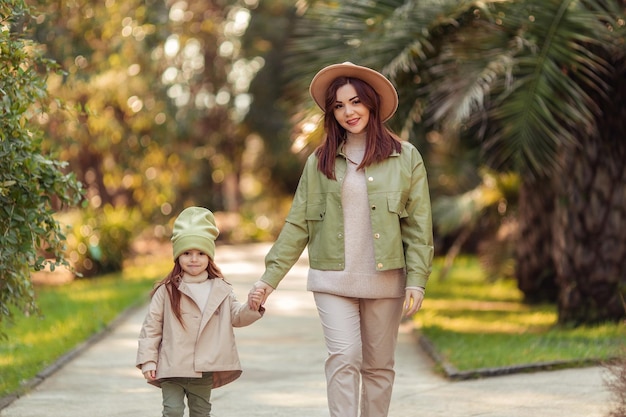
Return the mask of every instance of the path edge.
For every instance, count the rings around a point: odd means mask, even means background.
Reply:
[[[145,302],[143,300],[128,307],[104,327],[100,330],[58,358],[50,365],[39,372],[32,378],[24,383],[15,391],[0,398],[0,411],[6,408],[14,402],[34,389],[45,380],[51,376],[85,351],[90,347],[100,341],[118,327],[137,311],[145,306]]]

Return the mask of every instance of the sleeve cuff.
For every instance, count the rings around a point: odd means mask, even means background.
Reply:
[[[141,369],[142,373],[144,373],[150,371],[156,370],[157,366],[155,362],[147,362],[143,364],[142,363]]]

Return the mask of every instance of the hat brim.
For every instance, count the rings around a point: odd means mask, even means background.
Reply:
[[[334,64],[321,69],[315,76],[311,82],[309,89],[310,95],[318,106],[325,112],[325,101],[326,93],[331,83],[340,76],[360,79],[370,85],[378,94],[380,98],[380,118],[384,122],[391,118],[397,109],[398,105],[398,97],[396,89],[388,79],[378,72],[369,68],[353,64],[349,62],[339,64]]]

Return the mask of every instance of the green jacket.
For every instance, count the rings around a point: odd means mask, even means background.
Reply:
[[[417,149],[408,142],[402,142],[402,152],[394,154],[382,162],[365,168],[376,265],[379,271],[402,268],[406,268],[408,286],[425,286],[431,271],[434,251],[430,200],[426,173],[422,158]],[[347,163],[341,149],[337,153],[335,172],[337,180],[331,180],[317,170],[317,157],[313,153],[307,160],[294,197],[291,209],[281,232],[265,259],[266,271],[260,279],[275,288],[299,258],[304,249],[308,245],[310,267],[319,270],[344,270],[344,224],[341,197],[341,189]]]

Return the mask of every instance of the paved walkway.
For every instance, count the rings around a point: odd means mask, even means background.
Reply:
[[[244,372],[240,380],[214,391],[212,399],[215,417],[327,417],[323,364],[325,353],[321,331],[311,294],[305,291],[306,261],[302,259],[267,302],[265,318],[251,326],[235,330]],[[397,376],[389,417],[606,417],[611,396],[604,386],[605,371],[598,367],[503,376],[469,381],[451,382],[436,374],[432,361],[417,346],[414,334],[403,327],[400,336],[396,364]],[[140,373],[134,366],[138,334],[146,311],[145,306],[126,316],[106,337],[88,347],[59,370],[48,377],[32,391],[0,411],[0,417],[137,417],[160,416],[160,390],[145,383]],[[240,299],[244,300],[250,286],[263,271],[262,260],[269,246],[260,244],[243,246],[218,246],[216,258],[228,280],[232,283]]]

